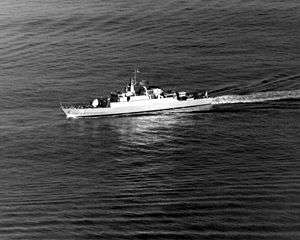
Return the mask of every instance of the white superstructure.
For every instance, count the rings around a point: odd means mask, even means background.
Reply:
[[[62,105],[61,107],[68,118],[90,117],[110,115],[130,114],[137,113],[148,112],[172,109],[197,107],[197,110],[207,110],[211,108],[212,99],[207,97],[207,93],[201,98],[197,95],[191,95],[184,92],[165,92],[161,89],[157,87],[150,87],[142,82],[137,83],[136,76],[139,70],[135,70],[134,77],[130,82],[125,91],[120,93],[112,93],[110,97],[103,99],[94,99],[90,105],[72,106],[67,107]]]

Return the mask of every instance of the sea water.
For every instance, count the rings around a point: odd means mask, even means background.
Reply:
[[[0,239],[255,239],[299,239],[299,188],[300,184],[299,145],[299,100],[287,99],[288,94],[299,95],[299,18],[300,6],[297,0],[210,1],[198,0],[185,1],[107,0],[74,1],[62,0],[1,0],[0,6]],[[179,111],[133,116],[67,120],[59,107],[59,102],[74,103],[86,102],[124,88],[136,66],[139,70],[138,78],[166,89],[190,91],[208,91],[210,96],[236,95],[258,97],[262,94],[271,98],[280,92],[283,100],[238,104],[228,101],[205,113]]]

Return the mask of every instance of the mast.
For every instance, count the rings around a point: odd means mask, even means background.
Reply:
[[[140,72],[137,67],[136,67],[134,71],[134,84],[138,83],[137,82],[137,73],[141,73]]]
[[[133,94],[135,94],[134,86],[136,85],[137,81],[137,73],[141,73],[140,72],[137,67],[136,69],[135,67],[134,74],[133,78],[130,79],[130,92]]]

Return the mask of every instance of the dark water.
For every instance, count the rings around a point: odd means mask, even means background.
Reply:
[[[0,5],[0,208],[0,239],[300,239],[300,170],[299,157],[300,127],[299,100],[287,100],[250,104],[218,105],[213,111],[185,113],[179,111],[137,116],[74,120],[67,120],[59,108],[59,101],[70,102],[86,101],[119,88],[129,77],[135,65],[139,65],[141,72],[140,77],[165,88],[190,90],[207,89],[214,95],[237,93],[242,94],[285,90],[294,92],[300,89],[299,52],[300,7],[298,0],[272,1],[263,0],[251,1],[195,1],[144,1],[26,0],[1,0]]]

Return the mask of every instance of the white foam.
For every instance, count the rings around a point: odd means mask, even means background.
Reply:
[[[300,98],[300,90],[293,90],[289,91],[276,91],[260,92],[247,95],[226,95],[213,98],[212,103],[214,105],[232,103],[251,103],[269,101],[279,100],[290,99],[296,99]]]

